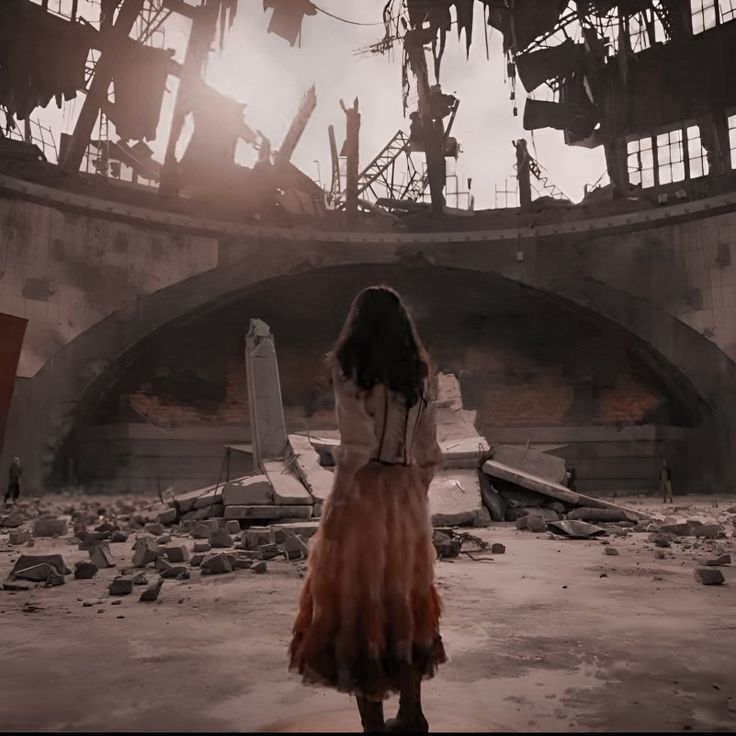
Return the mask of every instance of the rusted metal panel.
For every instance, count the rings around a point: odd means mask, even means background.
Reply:
[[[7,419],[9,413],[18,364],[27,323],[27,319],[0,313],[0,449],[3,444]]]

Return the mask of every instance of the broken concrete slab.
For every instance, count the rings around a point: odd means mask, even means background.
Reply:
[[[46,580],[48,576],[46,570],[40,570],[45,565],[53,567],[59,574],[64,575],[70,574],[71,570],[65,565],[62,555],[58,554],[51,554],[49,555],[21,555],[16,562],[10,573],[11,577],[26,579],[36,582],[42,582]]]
[[[264,460],[262,466],[273,493],[273,498],[276,505],[294,506],[301,505],[311,506],[314,502],[310,493],[295,473],[292,467],[295,463],[292,457],[289,461],[275,460]]]
[[[442,468],[478,468],[487,457],[490,450],[489,442],[483,437],[474,432],[473,436],[446,440],[439,443],[442,454]]]
[[[153,602],[157,600],[160,592],[163,585],[163,580],[159,579],[157,582],[142,592],[139,601],[142,602]]]
[[[14,529],[9,532],[9,543],[12,545],[17,545],[24,544],[31,540],[32,536],[30,530],[26,528],[21,529]]]
[[[193,546],[193,551],[196,553],[203,553],[211,551],[211,545],[206,541],[196,541]]]
[[[718,585],[725,582],[725,578],[721,570],[713,567],[705,567],[703,568],[696,568],[694,574],[696,581],[697,581],[704,585]]]
[[[301,435],[289,435],[289,446],[290,452],[287,456],[294,459],[293,468],[311,495],[319,502],[324,502],[331,492],[334,480],[334,473],[322,467],[319,461],[319,455],[312,445],[309,438]]]
[[[162,511],[158,514],[158,520],[162,525],[167,526],[173,525],[177,522],[179,514],[176,508],[172,507],[173,508],[166,509]]]
[[[128,533],[118,530],[116,530],[111,533],[109,542],[114,543],[122,543],[127,542],[129,535]]]
[[[290,518],[309,519],[312,515],[313,506],[242,506],[238,505],[225,507],[225,519],[254,520],[264,520]]]
[[[436,473],[430,485],[428,494],[431,517],[433,526],[460,526],[465,525],[484,526],[487,518],[482,499],[479,474],[477,469],[442,469]]]
[[[717,557],[705,560],[704,560],[702,564],[709,567],[727,565],[731,564],[731,554],[722,554]]]
[[[273,335],[269,326],[260,319],[251,319],[246,339],[245,357],[251,432],[255,466],[260,467],[263,460],[284,458],[287,448],[287,439],[277,359]]]
[[[461,389],[457,375],[439,372],[437,376],[437,382],[438,390],[435,405],[437,428],[437,439],[440,446],[449,441],[455,440],[464,441],[469,438],[480,437],[475,426],[476,411],[464,410]]]
[[[264,560],[259,560],[252,564],[250,569],[255,573],[259,574],[263,574],[267,572],[267,562]]]
[[[218,503],[211,506],[195,509],[185,514],[181,517],[182,521],[193,521],[220,518],[224,517],[224,506],[222,503]]]
[[[157,543],[162,546],[170,544],[172,540],[172,538],[170,534],[166,533],[167,534],[163,534],[156,539]]]
[[[90,561],[78,561],[75,565],[74,575],[75,579],[91,579],[95,577],[99,569],[96,564]]]
[[[270,543],[259,546],[257,551],[258,553],[258,558],[266,560],[275,558],[281,554],[281,550],[278,544],[274,543]]]
[[[600,527],[582,521],[574,520],[563,520],[559,521],[552,521],[547,524],[548,528],[553,532],[572,539],[586,539],[607,534],[606,530]]]
[[[222,486],[215,484],[183,493],[176,496],[173,501],[175,512],[178,508],[178,513],[183,516],[195,509],[195,504],[202,499],[213,500],[217,491]],[[162,524],[164,523],[160,518],[159,520]]]
[[[306,542],[316,533],[319,528],[319,521],[305,521],[301,522],[274,524],[271,527],[274,542],[281,543],[287,534],[293,534],[299,537]],[[260,543],[267,543],[267,540]],[[269,528],[265,528],[267,532]],[[253,531],[252,529],[247,531]]]
[[[256,506],[274,504],[274,492],[268,477],[262,474],[241,477],[229,482],[225,486],[223,493],[223,502],[226,508],[229,506],[244,505]]]
[[[493,444],[490,450],[490,458],[509,467],[521,470],[529,474],[557,484],[562,484],[566,477],[566,467],[564,459],[539,451],[530,447],[506,444]]]
[[[629,520],[633,521],[650,518],[647,514],[629,509],[623,506],[597,498],[591,497],[569,489],[559,484],[552,483],[544,479],[510,467],[492,459],[485,462],[483,466],[483,471],[492,477],[502,479],[547,496],[553,499],[577,506],[582,506],[622,510],[629,514]]]
[[[191,567],[199,567],[204,559],[206,553],[196,553],[192,555],[189,563]]]
[[[68,530],[68,519],[47,516],[36,519],[33,526],[33,536],[38,538],[43,537],[54,537],[67,535]]]

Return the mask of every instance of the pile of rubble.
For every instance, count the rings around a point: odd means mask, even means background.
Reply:
[[[34,547],[37,539],[52,538],[87,553],[87,559],[78,560],[71,570],[65,562],[64,554],[56,550],[51,554],[23,553],[15,562],[2,588],[8,590],[24,590],[23,581],[53,586],[64,585],[66,576],[73,575],[76,580],[92,580],[101,569],[116,568],[117,574],[109,581],[108,592],[111,596],[130,595],[137,586],[146,586],[140,596],[140,602],[156,601],[165,580],[188,580],[196,567],[205,575],[229,573],[239,569],[248,569],[255,573],[266,573],[268,560],[280,558],[290,561],[305,560],[308,553],[308,541],[317,529],[318,523],[310,521],[241,529],[240,521],[221,518],[183,521],[167,528],[155,518],[164,516],[167,510],[162,503],[139,503],[140,510],[129,513],[121,512],[136,507],[134,503],[119,500],[111,507],[96,507],[94,503],[86,501],[64,508],[39,508],[39,504],[24,502],[0,517],[0,525],[8,530],[8,541],[11,547]],[[149,585],[149,575],[158,577]]]

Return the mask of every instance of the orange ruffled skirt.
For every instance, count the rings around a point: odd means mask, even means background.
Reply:
[[[325,685],[373,700],[381,700],[400,690],[401,677],[408,663],[420,677],[431,678],[446,658],[439,631],[440,600],[434,585],[435,554],[426,488],[416,466],[384,465],[374,461],[358,470],[342,504],[325,503],[320,526],[310,545],[308,569],[301,595],[290,648],[290,669],[300,672],[305,683]]]

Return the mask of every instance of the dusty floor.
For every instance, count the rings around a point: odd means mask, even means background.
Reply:
[[[515,530],[512,525],[496,525],[477,532],[486,540],[504,542],[508,550],[491,561],[441,561],[436,568],[445,607],[443,635],[451,660],[425,688],[425,706],[432,731],[736,730],[736,574],[724,567],[725,585],[703,587],[692,577],[696,561],[716,551],[736,553],[735,538],[700,543],[695,549],[674,544],[659,561],[646,532],[607,538],[620,556],[606,556],[602,541],[567,540]],[[138,591],[122,600],[106,594],[115,570],[102,570],[94,580],[76,580],[67,575],[65,586],[0,593],[0,728],[4,730],[324,731],[359,730],[357,711],[347,696],[304,686],[286,671],[285,654],[300,584],[299,563],[270,562],[266,576],[243,570],[227,575],[166,582],[157,604],[138,603]],[[68,566],[88,556],[67,540],[37,540],[33,553],[62,551]],[[4,534],[0,538],[0,577],[4,577],[23,548],[10,548]],[[111,545],[121,566],[130,561],[132,542]],[[720,503],[720,517],[731,535],[736,514],[725,513],[729,500]],[[712,498],[696,502],[705,514],[712,506]],[[698,515],[693,507],[675,514],[687,518]],[[394,715],[397,700],[390,700],[386,714]]]

